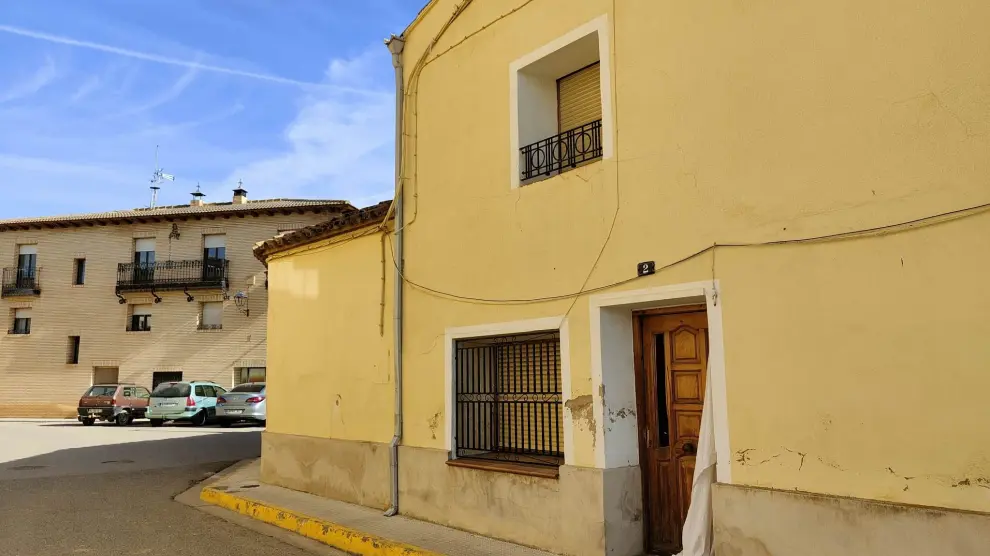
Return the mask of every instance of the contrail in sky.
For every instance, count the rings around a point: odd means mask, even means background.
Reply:
[[[196,61],[186,60],[144,52],[88,41],[81,40],[7,25],[0,24],[0,32],[26,37],[49,42],[94,50],[156,63],[230,75],[288,85],[307,87],[329,87],[348,92],[377,94],[376,92],[363,89],[332,86],[322,83],[317,83],[302,81],[270,74],[246,71],[226,67],[200,63]]]

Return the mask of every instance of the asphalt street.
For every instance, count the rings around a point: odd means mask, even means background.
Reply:
[[[0,421],[0,556],[65,556],[119,554],[159,556],[192,555],[229,556],[272,555],[299,556],[312,553],[172,500],[175,496],[236,460],[260,456],[260,429],[254,427],[223,429],[170,426],[153,429],[145,424],[124,428],[99,425],[85,428],[72,421],[38,422]]]

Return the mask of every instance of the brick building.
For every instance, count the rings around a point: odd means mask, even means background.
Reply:
[[[245,190],[237,188],[231,202],[206,203],[196,194],[190,204],[78,215],[0,220],[0,263],[3,267],[0,291],[0,313],[8,322],[6,334],[0,333],[0,388],[4,397],[0,417],[43,417],[74,416],[77,399],[90,384],[121,381],[152,387],[163,380],[212,380],[224,385],[265,378],[266,361],[267,278],[264,266],[253,257],[253,244],[285,232],[323,221],[354,208],[344,201],[280,199],[249,201]]]

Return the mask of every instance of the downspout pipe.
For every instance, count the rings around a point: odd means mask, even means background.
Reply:
[[[404,96],[402,54],[404,43],[403,37],[394,35],[385,42],[392,56],[392,61],[395,72],[395,193],[394,206],[395,238],[395,261],[393,311],[395,401],[394,402],[394,434],[390,444],[390,481],[391,505],[384,515],[390,517],[399,514],[399,496],[398,447],[401,442],[403,430],[403,351],[403,284],[404,250],[403,236],[404,232],[404,194],[401,181],[403,144],[403,100]]]

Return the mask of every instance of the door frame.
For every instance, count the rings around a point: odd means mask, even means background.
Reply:
[[[640,434],[647,427],[648,414],[643,410],[651,400],[644,390],[648,384],[646,352],[644,337],[644,320],[653,317],[704,314],[707,327],[707,308],[705,304],[691,304],[632,311],[634,333],[633,344],[638,424]],[[651,516],[654,511],[663,512],[671,509],[666,507],[654,508],[647,503],[650,492],[648,482],[647,457],[640,451],[642,480],[644,543],[644,548],[649,548],[651,535]],[[665,365],[662,374],[658,372],[658,376],[654,380],[665,380],[665,391],[668,395],[667,406],[670,420],[667,425],[676,431],[676,420],[671,412],[671,403],[673,399],[670,395],[673,385],[670,380],[672,371],[669,366]],[[671,442],[669,446],[670,461],[676,468],[675,455],[675,435],[671,435]],[[640,450],[644,448],[645,440],[641,435]],[[699,392],[703,400],[705,388],[701,388]],[[707,347],[708,328],[705,327],[706,337],[705,346]],[[666,357],[666,354],[657,353],[657,357]],[[662,480],[657,475],[653,480]]]
[[[636,403],[633,311],[704,304],[709,326],[709,379],[712,389],[712,404],[717,462],[718,483],[732,484],[722,316],[723,297],[719,280],[680,284],[594,295],[589,297],[592,389],[595,418],[610,426],[597,428],[595,443],[595,468],[607,469],[640,466],[638,419],[635,415]],[[631,418],[606,418],[619,415],[622,409],[632,410]]]

